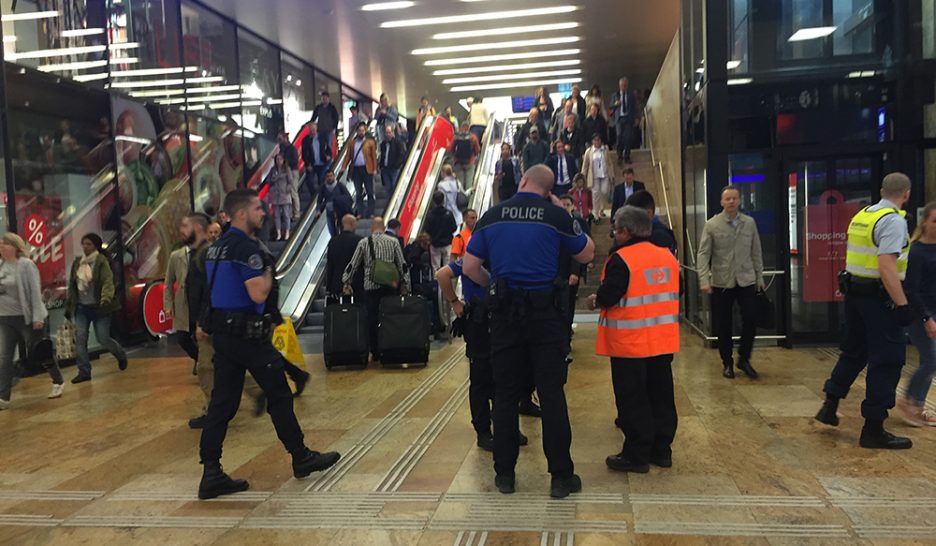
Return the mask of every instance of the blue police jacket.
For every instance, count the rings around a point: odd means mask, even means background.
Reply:
[[[470,303],[476,297],[483,300],[486,294],[485,288],[480,286],[468,277],[463,274],[463,259],[459,259],[448,264],[448,265],[455,275],[462,278],[462,289],[464,301]]]
[[[467,247],[467,252],[476,257],[489,262],[492,281],[503,279],[510,288],[520,288],[530,290],[542,290],[551,289],[558,273],[560,247],[573,256],[582,251],[587,245],[588,239],[567,211],[553,204],[545,198],[533,193],[522,192],[489,209],[478,222]]]
[[[263,252],[256,240],[249,238],[242,230],[232,227],[208,249],[206,257],[206,267],[207,279],[211,286],[211,308],[229,311],[239,311],[256,314],[263,314],[266,303],[256,304],[250,297],[245,285],[246,281],[261,276],[264,270]]]

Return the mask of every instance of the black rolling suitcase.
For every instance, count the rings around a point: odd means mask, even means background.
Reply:
[[[430,349],[430,319],[425,299],[420,296],[392,296],[381,299],[378,335],[380,360],[383,365],[425,366],[428,362]]]
[[[369,359],[368,330],[365,308],[354,304],[353,298],[349,298],[350,304],[346,302],[346,298],[341,298],[338,303],[326,306],[324,311],[325,319],[325,327],[323,348],[324,360],[326,368],[355,366],[353,367],[366,367]]]

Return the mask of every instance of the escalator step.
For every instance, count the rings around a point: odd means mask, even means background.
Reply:
[[[325,317],[323,312],[317,312],[313,311],[307,315],[305,325],[311,327],[315,327],[317,326],[324,327],[324,321]]]
[[[326,305],[326,299],[324,297],[313,300],[310,313],[323,313]]]

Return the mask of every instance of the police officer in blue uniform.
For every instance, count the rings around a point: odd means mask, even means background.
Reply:
[[[550,495],[557,499],[581,490],[581,480],[575,473],[570,453],[571,430],[564,390],[568,370],[563,345],[568,334],[566,317],[567,295],[556,283],[561,248],[580,263],[590,263],[594,256],[594,243],[581,231],[551,193],[555,178],[547,166],[539,165],[528,169],[522,177],[518,193],[512,198],[489,209],[475,227],[464,261],[464,274],[480,285],[488,287],[487,304],[490,322],[491,364],[494,372],[495,396],[493,413],[495,485],[502,494],[515,492],[515,466],[519,450],[518,401],[529,393],[529,376],[533,377],[542,410],[544,450],[552,478]],[[490,273],[482,266],[486,260],[490,265]]]
[[[477,446],[482,449],[494,452],[494,440],[491,428],[491,405],[495,393],[493,373],[491,366],[490,338],[487,313],[484,301],[487,291],[463,274],[463,259],[458,259],[441,268],[436,275],[442,295],[451,305],[457,318],[452,322],[452,337],[465,336],[466,355],[469,360],[469,402],[472,424],[477,436]],[[454,288],[454,282],[459,276],[462,280],[462,289],[464,302],[459,299]],[[528,438],[520,432],[518,440],[521,446],[528,445]]]
[[[231,228],[207,250],[206,273],[209,282],[210,302],[205,321],[213,335],[214,356],[214,387],[206,414],[200,445],[200,457],[205,470],[199,487],[199,498],[208,499],[249,489],[247,481],[233,479],[223,472],[220,462],[223,442],[229,422],[235,415],[239,406],[245,378],[245,371],[249,371],[266,396],[268,410],[279,438],[291,455],[294,477],[301,478],[334,465],[341,456],[336,452],[320,453],[306,448],[303,434],[293,409],[293,397],[284,375],[284,357],[271,345],[273,327],[282,320],[276,305],[277,294],[272,256],[255,239],[265,217],[258,194],[252,190],[241,189],[230,192],[224,199],[224,209],[231,218]]]

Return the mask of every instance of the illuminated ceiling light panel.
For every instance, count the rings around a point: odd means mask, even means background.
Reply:
[[[433,35],[433,39],[438,40],[470,38],[516,34],[521,34],[537,32],[542,32],[573,29],[581,25],[577,22],[566,22],[562,23],[509,27],[505,27],[479,30],[442,33]]]
[[[510,60],[529,60],[532,53],[525,52],[523,53],[515,53],[479,56],[442,59],[434,59],[425,61],[423,65],[430,66],[443,66],[484,62],[496,62]],[[582,52],[580,49],[562,49],[562,50],[535,52],[537,58],[577,55]]]
[[[0,19],[4,22],[34,20],[58,17],[60,12],[52,10],[54,11],[43,11],[14,14],[4,14]]]
[[[580,8],[576,6],[567,5],[552,7],[503,11],[464,15],[449,16],[391,21],[381,23],[380,28],[395,28],[472,22],[536,16],[569,13]]]
[[[726,66],[728,70],[732,70],[737,68],[740,66],[741,62],[740,60],[731,60],[727,61]]]
[[[539,80],[512,82],[489,84],[458,86],[450,88],[450,92],[478,91],[483,90],[505,89],[521,87],[535,87],[549,85],[554,85],[570,83],[578,83],[582,81],[582,77],[567,78],[544,80]]]
[[[247,107],[260,106],[262,103],[262,101],[244,101],[246,102],[234,101],[236,102],[214,103],[210,103],[209,105],[211,109],[223,109],[230,108]]]
[[[787,40],[790,42],[805,41],[825,37],[834,33],[837,27],[833,26],[827,26],[823,27],[814,27],[799,29]]]
[[[410,1],[394,1],[392,2],[372,3],[363,5],[360,9],[363,11],[379,11],[401,9],[409,8],[414,6],[416,2]]]
[[[744,85],[749,84],[753,82],[753,78],[736,78],[727,80],[727,85]]]
[[[113,43],[108,46],[112,50],[118,50],[139,48],[140,46],[139,42],[125,42],[121,43]]]
[[[411,52],[414,55],[426,55],[452,53],[493,49],[508,49],[570,43],[578,42],[582,39],[577,36],[514,41],[473,44],[416,49]],[[528,55],[534,55],[537,53],[531,53]]]
[[[435,70],[432,75],[443,76],[465,74],[474,74],[492,72],[502,72],[512,70],[521,70],[543,68],[549,68],[569,66],[577,66],[581,64],[580,59],[568,59],[562,60],[532,63],[524,63],[512,65],[502,65],[479,67]]]
[[[185,81],[188,83],[209,83],[220,82],[224,81],[224,77],[220,76],[207,76],[205,77],[187,78]]]
[[[134,64],[139,63],[139,58],[135,57],[118,57],[110,56],[110,65],[129,64]]]
[[[107,66],[107,60],[100,60],[98,61],[88,61],[65,63],[59,63],[44,65],[37,67],[38,71],[47,72],[60,71],[77,70],[102,67]]]
[[[144,98],[147,97],[165,97],[178,95],[182,95],[185,91],[182,89],[169,89],[167,90],[134,91],[129,93],[131,96]]]
[[[192,66],[186,67],[155,68],[151,69],[140,69],[116,71],[112,71],[111,75],[115,77],[146,76],[152,75],[175,74],[179,74],[185,72],[194,72],[198,70],[198,67]]]
[[[108,75],[105,71],[104,73],[86,74],[77,75],[72,78],[76,81],[83,82],[106,79]]]
[[[441,83],[446,84],[471,83],[483,82],[506,81],[524,79],[532,79],[548,77],[577,75],[581,74],[582,69],[570,69],[568,70],[560,70],[548,71],[525,73],[503,74],[483,76],[465,77],[444,79]]]
[[[233,94],[211,95],[207,96],[189,97],[188,98],[189,101],[202,101],[200,102],[209,101],[225,101],[240,100],[245,98],[243,94],[235,93]]]
[[[224,86],[217,86],[203,87],[187,88],[186,90],[189,94],[198,93],[206,93],[215,92],[230,91],[241,90],[241,85],[226,85]]]
[[[102,28],[88,28],[84,29],[75,29],[65,30],[61,32],[61,36],[67,38],[74,37],[91,36],[95,35],[104,34],[105,30]]]
[[[12,61],[22,59],[33,59],[49,57],[64,56],[74,54],[78,54],[102,52],[107,48],[103,45],[93,45],[91,46],[70,47],[64,48],[37,50],[20,52],[6,53],[5,60]]]
[[[132,81],[112,82],[112,88],[139,88],[179,85],[185,83],[185,79],[169,79],[165,80],[139,81]]]

